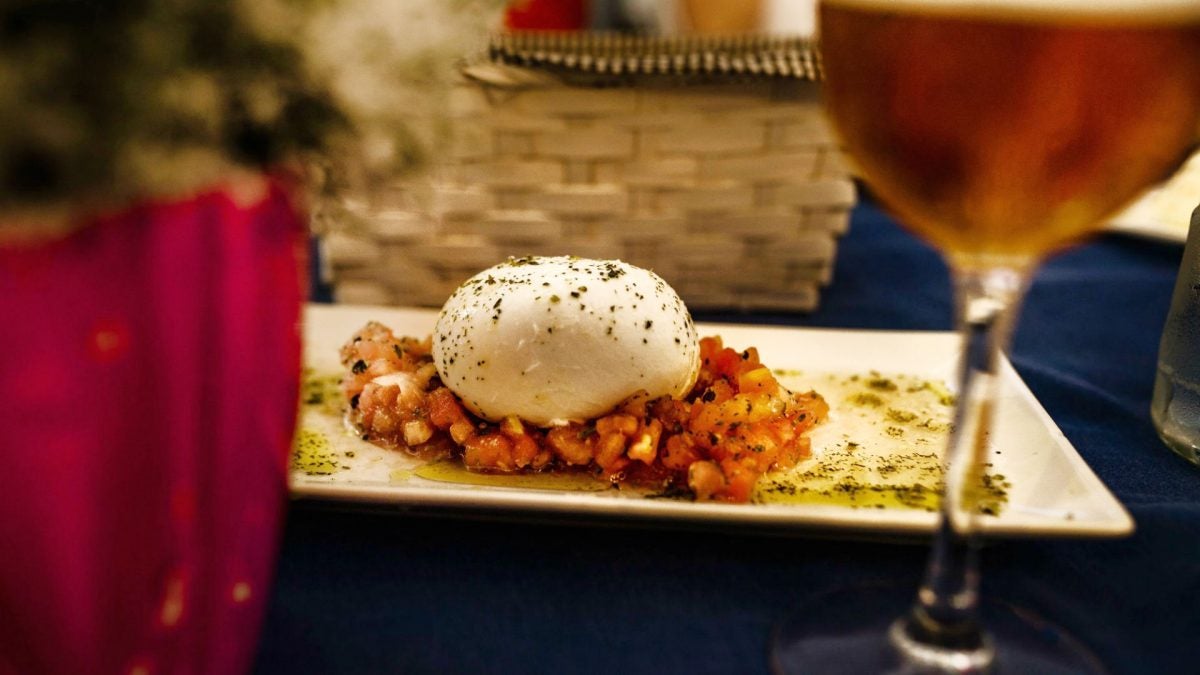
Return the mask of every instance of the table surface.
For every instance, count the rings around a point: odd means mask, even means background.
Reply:
[[[926,549],[920,545],[567,524],[443,519],[336,510],[298,503],[290,510],[255,673],[477,673],[766,673],[770,630],[822,591],[864,583],[886,582],[916,586],[924,565]],[[983,550],[983,592],[1047,615],[1088,644],[1114,673],[1195,673],[1200,656],[1200,471],[1169,452],[1154,434],[1148,411],[1159,339],[1183,247],[1111,235],[1053,258],[1040,270],[1030,289],[1010,354],[1016,369],[1094,471],[1129,509],[1137,524],[1136,534],[1121,540],[1040,540],[996,542]],[[817,311],[809,315],[697,313],[697,320],[856,328],[949,329],[952,306],[946,269],[937,256],[868,202],[855,209],[850,231],[841,242],[834,279]]]

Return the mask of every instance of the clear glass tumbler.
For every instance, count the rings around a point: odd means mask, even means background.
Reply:
[[[1151,411],[1155,428],[1162,439],[1172,450],[1194,464],[1200,465],[1200,207],[1193,212],[1186,246],[1174,289],[1170,308],[1161,339]]]

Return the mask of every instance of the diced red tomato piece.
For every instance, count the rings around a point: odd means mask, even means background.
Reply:
[[[464,421],[467,415],[456,397],[447,387],[439,387],[428,395],[429,422],[439,429],[447,429],[454,423]]]
[[[464,443],[463,462],[468,468],[479,469],[497,469],[503,471],[514,471],[517,467],[513,454],[513,443],[505,436],[498,433],[475,435]]]

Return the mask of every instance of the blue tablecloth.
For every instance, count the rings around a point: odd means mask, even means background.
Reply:
[[[581,525],[434,519],[325,510],[297,505],[290,514],[256,668],[258,673],[764,673],[770,629],[822,589],[883,580],[916,586],[926,558],[923,546]],[[1128,539],[1003,541],[983,550],[984,592],[1047,615],[1081,638],[1117,673],[1200,673],[1200,470],[1173,455],[1158,441],[1148,416],[1157,345],[1183,247],[1108,236],[1048,261],[1030,289],[1010,356],[1019,372],[1086,461],[1130,510],[1139,529]],[[951,306],[946,269],[935,255],[868,203],[859,207],[839,251],[836,277],[812,315],[702,314],[697,319],[853,328],[949,329]]]

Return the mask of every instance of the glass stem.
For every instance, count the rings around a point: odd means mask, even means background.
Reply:
[[[978,550],[975,522],[995,398],[995,382],[1001,354],[1011,337],[1015,310],[1026,286],[1028,267],[993,267],[985,268],[955,268],[954,279],[959,329],[963,341],[959,374],[958,404],[945,458],[945,488],[932,550],[925,576],[912,611],[898,624],[903,631],[901,650],[973,652],[978,658],[967,667],[952,666],[944,669],[959,672],[987,671],[992,658],[990,643],[978,620],[979,590]]]

